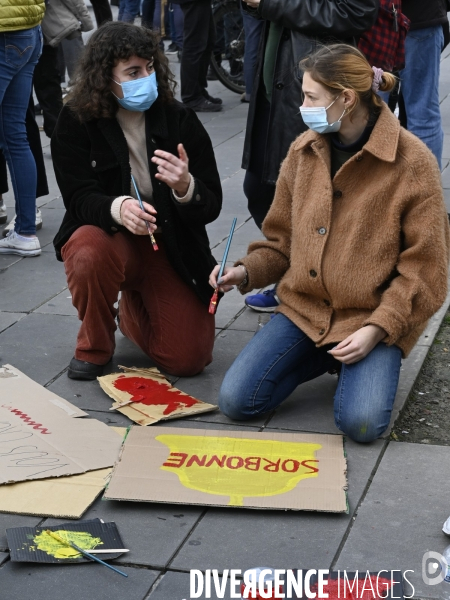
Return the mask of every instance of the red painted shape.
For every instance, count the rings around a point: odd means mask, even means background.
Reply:
[[[188,408],[198,403],[199,401],[189,396],[183,394],[174,388],[170,388],[166,385],[150,379],[139,377],[126,377],[122,375],[114,381],[114,387],[119,390],[131,394],[131,402],[135,402],[144,404],[148,406],[155,405],[167,405],[163,413],[165,415],[171,414],[179,408],[184,407]]]

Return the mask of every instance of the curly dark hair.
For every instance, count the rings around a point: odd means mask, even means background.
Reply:
[[[112,69],[116,66],[119,61],[125,61],[134,56],[153,61],[158,85],[158,98],[165,103],[173,101],[176,83],[173,75],[169,68],[168,60],[158,46],[159,38],[151,30],[128,23],[122,22],[107,22],[94,32],[87,44],[78,66],[74,85],[71,91],[68,105],[82,123],[104,117],[111,118],[115,116],[118,108],[118,104],[111,90]]]

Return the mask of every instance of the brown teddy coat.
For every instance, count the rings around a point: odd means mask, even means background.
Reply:
[[[449,253],[449,226],[436,159],[419,139],[402,128],[385,103],[370,137],[363,149],[345,163],[331,181],[330,174],[330,141],[328,136],[308,131],[294,141],[281,167],[274,201],[261,229],[267,240],[250,243],[247,256],[235,264],[245,264],[250,278],[242,293],[278,282],[277,294],[281,302],[277,311],[285,315],[319,346],[339,342],[366,324],[378,325],[388,333],[385,343],[398,345],[405,356],[410,352],[430,318],[442,304],[446,296]]]

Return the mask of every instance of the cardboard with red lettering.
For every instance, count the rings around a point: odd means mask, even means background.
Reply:
[[[347,512],[346,482],[346,462],[342,436],[321,434],[207,430],[161,427],[156,426],[151,428],[132,427],[123,445],[120,457],[104,495],[105,499],[238,507],[258,509],[280,509]]]
[[[113,466],[118,456],[121,445],[121,438],[106,425],[94,419],[72,418],[83,412],[44,388],[10,365],[6,365],[1,369],[0,384],[0,484],[7,484],[16,482],[78,474]]]
[[[111,408],[117,410],[139,425],[152,425],[158,421],[178,418],[217,410],[217,406],[206,403],[191,396],[174,387],[170,383],[160,372],[157,368],[145,368],[125,367],[119,366],[125,373],[113,373],[98,378],[101,387],[115,402]]]
[[[66,476],[22,482],[0,486],[0,512],[48,517],[79,519],[101,493],[105,487],[113,469],[107,468],[70,476]],[[128,429],[122,427],[110,427],[123,439]]]

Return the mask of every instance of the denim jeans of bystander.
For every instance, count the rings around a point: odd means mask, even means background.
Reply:
[[[139,13],[140,7],[140,0],[120,0],[118,17],[118,21],[133,23],[135,19]]]
[[[441,164],[443,145],[443,133],[441,119],[439,99],[439,82],[441,53],[444,45],[444,38],[442,26],[438,25],[422,29],[409,31],[405,43],[406,67],[400,72],[401,84],[401,91],[404,100],[407,120],[407,128],[424,142],[436,157],[440,168]]]
[[[20,234],[33,235],[36,231],[36,164],[28,142],[25,124],[25,117],[30,97],[34,69],[41,54],[43,41],[40,25],[30,29],[0,33],[0,146],[3,151],[9,170],[15,197],[16,211],[15,231]]]
[[[282,314],[277,314],[252,339],[239,355],[226,374],[219,394],[219,407],[224,414],[235,420],[246,420],[275,409],[302,383],[314,379],[340,364],[327,352],[332,346],[317,347],[298,327]],[[370,442],[380,436],[388,427],[398,384],[401,361],[400,348],[379,343],[365,358],[356,363],[348,365],[343,364],[334,400],[334,416],[337,427],[352,439],[359,442]]]

